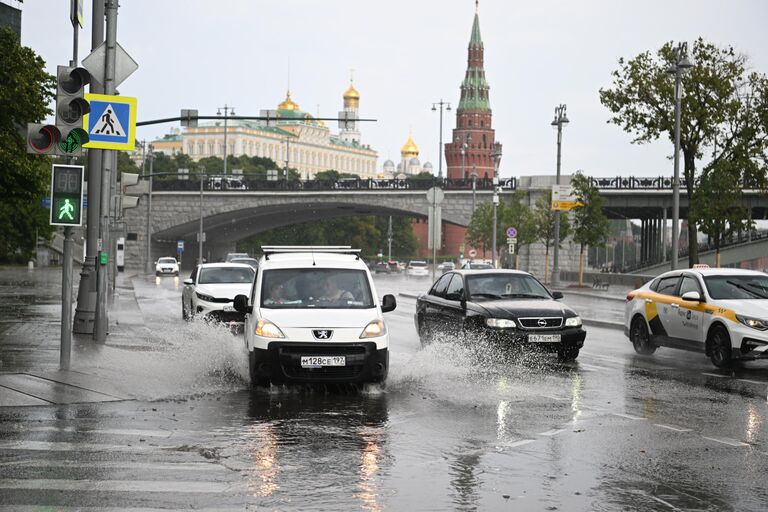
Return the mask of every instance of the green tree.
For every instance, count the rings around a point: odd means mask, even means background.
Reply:
[[[682,152],[683,176],[688,197],[694,202],[697,163],[707,154],[714,160],[731,159],[734,153],[741,154],[755,163],[742,178],[762,188],[766,186],[766,159],[768,115],[768,84],[765,75],[747,71],[750,66],[747,56],[738,53],[730,46],[721,48],[699,39],[693,43],[692,54],[694,65],[682,78],[683,94],[682,98],[680,147]],[[673,52],[674,42],[667,42],[653,55],[647,51],[628,61],[619,58],[619,69],[613,72],[613,87],[600,90],[600,101],[613,113],[609,121],[636,135],[632,143],[648,143],[665,134],[674,145],[674,78],[667,73],[674,60]],[[689,213],[688,222],[688,239],[696,241],[697,220]],[[691,243],[689,255],[690,266],[698,262],[697,244]],[[715,165],[704,171],[718,172],[719,166]]]
[[[48,236],[52,230],[47,221],[47,211],[41,207],[42,198],[47,195],[50,178],[51,158],[26,154],[26,124],[33,122],[40,122],[51,113],[48,105],[55,95],[55,78],[45,72],[45,62],[29,48],[21,46],[15,33],[3,26],[0,30],[0,53],[3,57],[3,63],[0,67],[0,169],[0,253],[0,260],[26,260],[32,253],[36,244],[35,235]]]
[[[723,240],[733,234],[742,230],[751,229],[753,223],[750,218],[749,210],[742,205],[743,194],[741,183],[741,172],[742,168],[737,161],[729,160],[719,160],[711,164],[719,169],[708,169],[701,178],[699,184],[694,193],[691,216],[697,221],[701,231],[711,237],[715,245],[715,266],[720,267],[720,247]]]
[[[581,172],[577,172],[571,179],[571,184],[573,188],[573,193],[580,205],[574,209],[573,226],[573,239],[580,246],[579,267],[579,286],[583,286],[584,258],[585,247],[604,247],[610,231],[610,223],[602,210],[603,199],[597,188],[592,185],[588,177],[584,176]]]
[[[555,225],[555,212],[551,206],[551,196],[545,195],[541,195],[536,202],[533,211],[533,216],[537,241],[545,245],[545,269],[544,282],[547,283],[549,271],[549,249],[554,245]],[[561,212],[560,219],[560,245],[570,234],[571,230],[569,218],[567,212]]]

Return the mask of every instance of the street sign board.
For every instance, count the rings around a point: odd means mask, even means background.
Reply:
[[[438,205],[442,203],[444,199],[444,193],[442,189],[437,187],[431,187],[427,192],[427,198],[430,204],[434,204]]]
[[[474,258],[477,254],[477,251],[475,249],[471,249],[468,253],[468,254],[470,258]]]
[[[84,183],[84,167],[75,165],[62,165],[54,164],[52,167],[50,224],[62,226],[82,226],[82,207]]]
[[[182,127],[198,127],[198,109],[181,109],[180,117],[182,118],[180,123]]]
[[[96,94],[86,94],[85,99],[90,102],[91,112],[83,117],[83,128],[87,131],[90,141],[82,146],[89,149],[102,149],[131,150],[135,148],[135,138],[137,99],[132,97]]]
[[[554,210],[568,211],[573,209],[581,204],[576,199],[573,193],[572,187],[568,185],[552,185],[551,209]]]
[[[74,27],[79,24],[80,28],[84,28],[85,25],[83,8],[84,0],[71,0],[70,19],[73,26]]]
[[[179,253],[183,253],[184,251],[184,240],[178,240],[177,243],[177,252]]]
[[[517,236],[517,232],[516,228],[512,227],[508,227],[506,231],[506,233],[507,237],[514,238]]]
[[[510,243],[509,245],[508,243],[508,253],[510,254],[514,254],[515,252],[515,245],[514,243]]]
[[[86,57],[82,60],[82,65],[91,75],[91,80],[103,85],[105,73],[106,42],[103,42]],[[115,77],[114,81],[115,87],[119,86],[129,76],[139,68],[138,64],[117,42],[115,52]]]

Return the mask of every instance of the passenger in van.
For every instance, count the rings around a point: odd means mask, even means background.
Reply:
[[[330,276],[326,276],[323,280],[318,299],[322,301],[335,301],[354,300],[354,297],[352,293],[348,291],[339,289],[335,279]]]

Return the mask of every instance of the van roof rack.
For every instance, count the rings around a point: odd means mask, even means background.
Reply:
[[[355,255],[359,260],[361,249],[353,249],[348,245],[346,246],[260,246],[267,261],[270,255],[284,253],[325,253],[344,254]]]

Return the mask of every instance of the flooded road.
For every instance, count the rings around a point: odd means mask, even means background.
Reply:
[[[176,509],[229,510],[756,510],[768,509],[767,363],[747,363],[730,372],[715,370],[703,355],[663,349],[650,357],[637,356],[620,330],[588,326],[586,345],[576,362],[561,364],[546,355],[510,359],[479,343],[468,346],[445,340],[422,350],[413,324],[414,300],[399,295],[397,310],[386,315],[391,334],[390,375],[385,387],[371,386],[365,388],[285,386],[253,392],[248,389],[246,356],[242,341],[223,330],[181,320],[180,279],[135,278],[134,291],[149,339],[112,339],[106,347],[78,351],[80,362],[122,388],[130,388],[137,400],[41,407],[0,408],[0,510]],[[426,290],[430,280],[377,275],[378,294]]]

